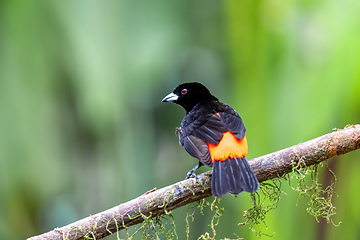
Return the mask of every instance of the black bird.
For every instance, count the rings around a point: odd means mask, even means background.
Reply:
[[[212,183],[212,193],[215,197],[222,196],[230,191],[234,194],[238,194],[243,191],[252,192],[258,191],[259,183],[252,169],[246,159],[248,152],[247,142],[245,133],[246,129],[241,118],[233,108],[226,104],[221,102],[214,96],[210,92],[204,85],[196,82],[182,84],[177,87],[161,101],[164,102],[173,102],[180,105],[186,110],[186,115],[181,123],[181,128],[178,128],[179,142],[189,154],[199,160],[199,164],[187,173],[187,178],[196,176],[194,171],[201,166],[206,165],[213,168]]]

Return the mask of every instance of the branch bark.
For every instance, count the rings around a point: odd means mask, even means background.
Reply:
[[[197,179],[188,179],[163,188],[158,190],[154,189],[132,200],[65,226],[40,235],[29,238],[28,240],[39,240],[50,239],[54,240],[67,239],[72,240],[83,239],[87,236],[96,239],[102,238],[130,226],[143,222],[145,217],[155,217],[177,208],[207,197],[211,196],[211,180],[212,170],[197,176]],[[302,159],[307,166],[315,164],[335,156],[343,154],[360,148],[360,125],[352,125],[343,129],[335,131],[309,141],[266,155],[250,160],[248,160],[260,182],[282,176],[291,171],[293,164]]]

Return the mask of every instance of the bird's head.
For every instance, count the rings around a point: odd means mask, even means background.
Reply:
[[[188,112],[192,110],[194,106],[195,106],[199,103],[213,100],[217,100],[217,98],[213,96],[207,88],[203,85],[199,83],[195,82],[190,82],[192,83],[184,83],[175,88],[172,93],[168,94],[165,98],[162,99],[162,102],[173,102],[180,105]]]

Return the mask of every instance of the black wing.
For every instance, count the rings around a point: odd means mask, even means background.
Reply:
[[[179,142],[185,149],[190,155],[198,159],[201,163],[210,167],[212,167],[211,157],[209,151],[208,152],[208,147],[205,141],[193,135],[183,136],[183,132],[181,130],[177,133],[179,133]]]
[[[228,130],[224,124],[221,117],[216,114],[212,114],[206,122],[197,128],[192,132],[192,136],[193,135],[207,142],[215,145],[219,143],[219,142],[222,138],[224,132],[228,131]]]
[[[222,112],[219,112],[220,115],[223,123],[226,128],[231,132],[239,139],[243,139],[245,135],[246,129],[241,118],[237,112],[233,109],[231,108],[230,110]]]
[[[222,138],[224,132],[229,131],[233,133],[238,139],[243,139],[246,131],[246,129],[241,118],[236,111],[226,104],[222,104],[224,109],[220,109],[217,114],[211,114],[207,121],[199,127],[194,129],[191,134],[205,141],[214,145],[218,144]]]
[[[224,132],[230,131],[239,139],[243,138],[246,130],[241,118],[234,109],[227,105],[220,102],[217,102],[215,106],[211,104],[211,111],[205,107],[196,109],[193,113],[192,110],[184,119],[182,123],[182,130],[179,135],[179,142],[191,156],[199,159],[199,161],[208,166],[212,167],[211,157],[208,148],[207,143],[215,145],[219,143],[223,136]]]

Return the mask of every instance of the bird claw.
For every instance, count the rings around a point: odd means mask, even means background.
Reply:
[[[188,172],[186,177],[185,180],[188,179],[192,178],[196,178],[197,175],[196,175],[194,171],[192,171],[192,170]]]
[[[196,178],[197,180],[197,175],[195,173],[196,170],[201,166],[200,163],[197,165],[192,169],[188,172],[186,177],[185,180],[191,178]]]

